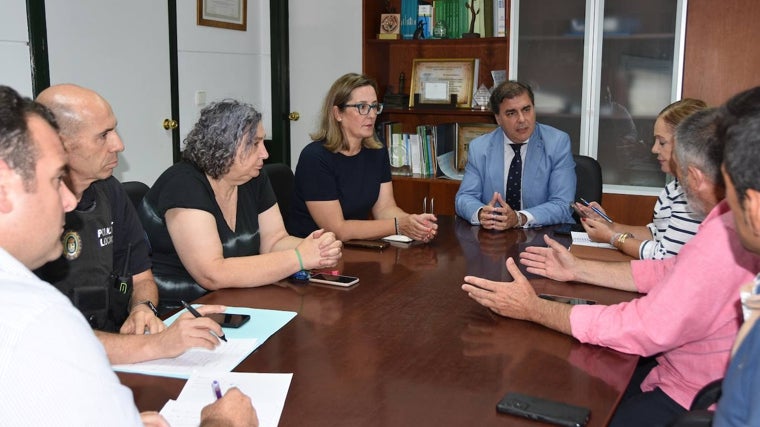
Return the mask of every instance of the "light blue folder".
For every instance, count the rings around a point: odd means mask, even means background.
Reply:
[[[257,338],[257,348],[272,335],[296,316],[297,312],[249,308],[247,307],[227,307],[226,313],[247,314],[251,316],[250,320],[239,328],[223,328],[225,336],[229,339],[244,339]],[[178,317],[187,311],[184,309],[164,321],[168,328]],[[195,303],[193,307],[199,307]]]
[[[239,328],[223,328],[224,333],[230,344],[221,344],[225,346],[234,343],[246,346],[240,348],[233,346],[226,349],[234,351],[233,356],[222,357],[218,366],[227,371],[231,370],[268,339],[272,335],[296,316],[296,312],[236,307],[228,307],[226,313],[247,314],[251,316],[250,320]],[[115,371],[145,374],[187,379],[195,372],[208,368],[208,359],[202,354],[208,350],[198,349],[193,349],[176,358],[170,359],[160,359],[130,364],[111,365]],[[187,310],[182,310],[165,321],[168,327],[172,323]],[[250,341],[250,347],[242,340]]]

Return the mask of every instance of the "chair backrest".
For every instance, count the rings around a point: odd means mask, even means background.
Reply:
[[[580,155],[573,155],[575,163],[576,181],[576,187],[575,202],[582,198],[590,202],[595,201],[601,204],[602,194],[602,176],[601,167],[597,160],[591,157]],[[572,215],[576,223],[580,223],[580,219],[575,211]]]
[[[137,181],[128,181],[126,182],[122,182],[122,185],[130,200],[136,210],[138,209],[143,198],[150,188],[149,186],[141,182]]]
[[[708,408],[719,401],[722,393],[722,378],[713,381],[704,386],[696,395],[688,411],[679,415],[668,427],[708,427],[712,426],[714,417],[714,412]]]
[[[601,167],[597,160],[591,157],[580,155],[573,155],[574,160],[576,165],[575,170],[577,179],[575,201],[582,197],[589,202],[596,201],[601,204],[602,198],[602,172]]]
[[[283,163],[271,163],[264,165],[264,170],[269,177],[273,190],[276,196],[277,200],[284,222],[287,226],[294,188],[294,176],[293,172],[289,166]]]

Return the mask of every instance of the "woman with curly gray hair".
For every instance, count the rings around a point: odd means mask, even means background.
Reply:
[[[159,288],[162,309],[178,307],[181,300],[193,300],[210,290],[229,287],[249,287],[269,284],[289,276],[299,270],[334,266],[340,257],[342,244],[333,233],[317,230],[303,239],[288,236],[268,176],[262,172],[263,162],[269,156],[264,144],[265,134],[260,113],[250,105],[232,100],[226,100],[204,107],[198,121],[188,135],[181,161],[164,172],[148,192],[139,210],[140,217],[151,243],[153,254],[153,272]]]

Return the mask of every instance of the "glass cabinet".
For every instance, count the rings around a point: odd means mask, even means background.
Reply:
[[[596,157],[601,164],[606,192],[656,194],[668,180],[661,171],[654,155],[650,152],[655,119],[660,110],[674,100],[680,98],[685,7],[683,0],[511,0],[510,57],[509,77],[529,83],[534,89],[537,120],[567,132],[571,138],[574,153]]]

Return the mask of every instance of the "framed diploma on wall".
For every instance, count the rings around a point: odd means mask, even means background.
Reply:
[[[243,31],[247,31],[247,0],[197,0],[197,25],[216,27]]]

